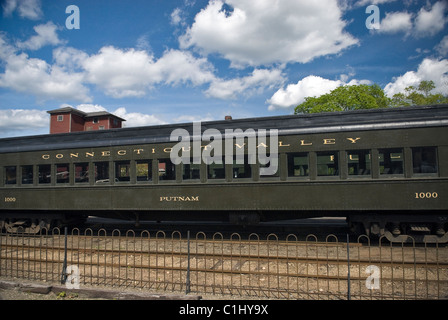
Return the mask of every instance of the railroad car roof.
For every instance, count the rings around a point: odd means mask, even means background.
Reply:
[[[285,135],[349,131],[357,131],[436,126],[448,126],[448,104],[365,110],[312,114],[305,114],[267,117],[201,122],[201,132],[211,128],[219,130],[223,136],[226,129],[234,130],[239,129],[243,130],[252,129],[256,131],[260,129],[277,129],[279,136]],[[170,136],[173,130],[178,128],[187,130],[191,136],[194,128],[192,123],[175,124],[90,131],[59,134],[52,134],[0,139],[0,153],[34,151],[98,147],[170,142]]]

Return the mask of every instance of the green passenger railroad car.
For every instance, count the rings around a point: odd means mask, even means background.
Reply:
[[[27,232],[38,232],[42,228],[78,223],[90,215],[136,220],[168,221],[201,220],[229,221],[238,224],[253,224],[264,221],[330,216],[346,217],[354,231],[379,236],[384,235],[393,240],[407,234],[418,234],[438,242],[448,242],[448,105],[413,107],[257,118],[204,122],[197,133],[191,123],[0,139],[0,227],[14,232],[20,227]],[[231,141],[233,157],[226,161],[223,141],[221,162],[209,149],[213,139],[205,136],[205,132],[221,133],[224,139],[226,130],[241,133]],[[171,152],[180,142],[171,138],[174,129],[181,129],[191,135],[187,147],[183,147],[184,156],[190,150],[190,163],[173,164],[170,157]],[[272,174],[263,175],[264,163],[249,161],[254,151],[274,155],[274,142],[278,153],[278,167]],[[235,156],[239,151],[245,153],[241,161]],[[206,154],[210,157],[214,156],[215,163],[208,163]],[[269,134],[263,140],[261,134],[263,129]],[[273,139],[274,128],[278,135],[277,140]],[[200,153],[193,150],[199,146]],[[256,147],[250,148],[252,141]]]

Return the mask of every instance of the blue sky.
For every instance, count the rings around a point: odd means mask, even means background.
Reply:
[[[322,0],[318,1],[292,0],[138,0],[129,1],[99,0],[91,1],[2,0],[0,20],[0,137],[41,134],[49,133],[47,111],[68,105],[84,111],[106,110],[126,119],[126,127],[157,124],[224,119],[226,114],[237,118],[291,114],[295,106],[303,101],[306,96],[319,96],[341,85],[368,84],[378,83],[390,96],[408,86],[417,84],[422,80],[434,80],[436,87],[435,92],[448,93],[448,5],[447,1],[385,0]],[[79,9],[79,16],[73,11],[66,9],[73,4]],[[374,29],[366,27],[366,20],[376,24]],[[79,29],[69,27],[79,20]],[[374,9],[365,10],[372,4]]]

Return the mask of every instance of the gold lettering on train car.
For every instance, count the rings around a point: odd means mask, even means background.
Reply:
[[[335,144],[336,142],[334,138],[324,138],[323,140],[323,144]]]
[[[121,156],[127,155],[125,154],[127,153],[126,150],[120,150],[116,152],[118,153],[117,154]]]
[[[267,148],[269,147],[265,144],[263,143],[259,143],[261,144],[257,145],[257,148],[262,147]]]
[[[199,201],[199,196],[161,196],[159,199],[160,202],[195,202]]]
[[[240,149],[241,149],[247,144],[245,143],[244,143],[240,146],[239,144],[235,143],[235,147],[236,146]]]
[[[105,156],[110,156],[110,151],[102,151],[102,154],[100,155]]]
[[[291,144],[283,145],[283,141],[279,141],[279,147],[289,147],[290,145]]]
[[[162,150],[166,153],[170,153],[172,149],[173,148],[165,148]]]
[[[50,159],[50,155],[46,154],[44,154],[43,156],[42,154],[42,159],[46,160]]]
[[[78,158],[79,157],[79,153],[70,153],[70,158],[74,158],[74,157]]]
[[[355,143],[362,138],[358,137],[356,138],[347,138],[347,140],[351,141],[351,143],[355,144]]]
[[[86,157],[90,157],[88,156],[93,157],[94,157],[94,152],[89,153],[89,152],[84,153],[86,154]]]
[[[312,142],[306,143],[305,140],[300,140],[300,145],[303,146],[311,146],[313,143]]]
[[[144,149],[134,149],[134,152],[137,154],[141,154],[142,151],[144,151]],[[153,153],[155,153],[155,149],[153,147],[152,152]]]
[[[56,154],[56,158],[59,159],[61,159],[65,156],[62,154]]]

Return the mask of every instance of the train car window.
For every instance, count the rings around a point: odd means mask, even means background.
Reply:
[[[38,168],[38,170],[39,184],[50,184],[51,182],[51,165],[39,165]]]
[[[31,184],[33,184],[33,166],[31,165],[21,166],[22,174],[22,185]]]
[[[56,167],[56,181],[58,184],[61,183],[69,183],[69,179],[70,173],[69,168],[69,164],[57,164]]]
[[[109,177],[109,162],[96,162],[94,163],[95,173],[95,183],[99,184],[102,183],[108,183],[110,182]]]
[[[89,181],[89,163],[77,163],[74,165],[75,183],[88,183]]]
[[[249,158],[247,154],[242,157],[236,156],[233,157],[233,177],[234,179],[245,178],[250,178],[252,177],[252,173],[251,166],[249,162]]]
[[[195,162],[200,162],[201,159],[199,157],[199,161],[196,159],[192,158],[191,158],[189,164],[183,164],[182,167],[183,172],[182,173],[183,180],[199,180],[200,178],[200,168],[201,164],[197,164],[193,162]]]
[[[213,161],[208,159],[210,158],[205,158],[204,160],[207,164],[207,179],[225,179],[225,161],[224,157],[222,157],[220,163],[215,163],[217,162],[215,158],[213,163],[208,164],[208,162],[209,162]]]
[[[136,169],[137,181],[143,181],[141,182],[147,181],[151,181],[152,179],[152,161],[150,160],[142,160],[136,162]]]
[[[159,176],[159,180],[176,180],[176,175],[175,166],[168,157],[167,159],[159,159],[159,164],[158,168]]]
[[[353,150],[347,152],[348,174],[350,177],[365,176],[371,176],[371,150]]]
[[[291,177],[305,177],[309,176],[309,157],[308,153],[288,153],[287,156],[288,176]]]
[[[404,160],[403,149],[399,148],[395,148],[391,149],[379,149],[379,155],[380,175],[386,176],[391,175],[403,175],[404,169],[404,164],[403,166]]]
[[[336,151],[331,151],[329,152],[318,152],[316,153],[317,157],[317,175],[320,176],[338,176],[339,174],[339,161],[338,152]]]
[[[17,182],[17,170],[16,166],[6,166],[5,169],[5,184],[8,185],[16,184]]]
[[[130,182],[130,161],[121,161],[119,162],[115,162],[115,177],[116,181],[123,182]]]
[[[412,148],[413,170],[413,174],[428,174],[438,173],[437,156],[437,147],[419,147],[417,148]]]

